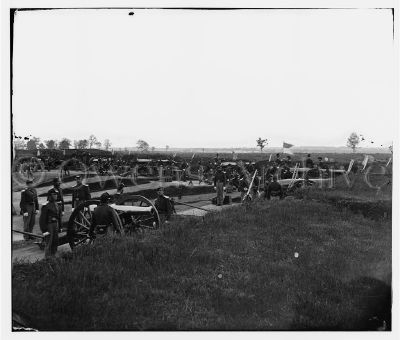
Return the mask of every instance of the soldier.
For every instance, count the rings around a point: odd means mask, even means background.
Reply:
[[[120,225],[115,210],[108,205],[111,198],[111,196],[106,192],[100,196],[100,205],[95,208],[93,214],[92,221],[89,232],[89,236],[93,237],[97,234],[107,234],[109,226],[113,226],[114,232],[120,233]]]
[[[291,157],[289,154],[286,158],[285,162],[286,166],[290,168],[291,166],[292,168],[292,162]]]
[[[277,176],[273,176],[273,182],[269,184],[267,189],[266,194],[264,200],[266,197],[269,201],[271,199],[271,195],[273,197],[279,197],[279,199],[283,199],[283,191],[282,187],[279,182],[278,184],[278,180]]]
[[[56,254],[58,245],[58,237],[59,229],[61,225],[61,207],[56,202],[58,194],[55,190],[51,191],[50,189],[49,193],[48,202],[43,205],[41,211],[39,222],[40,228],[43,234],[47,234],[46,239],[45,253],[45,257],[47,258]]]
[[[308,168],[312,169],[314,168],[314,164],[311,158],[311,155],[309,154],[308,153],[307,158],[305,161],[305,167]]]
[[[158,212],[163,216],[165,220],[164,223],[168,224],[172,214],[174,211],[174,207],[173,203],[169,197],[164,195],[164,189],[160,186],[157,190],[157,199],[156,199],[154,204]]]
[[[75,177],[77,184],[71,189],[73,190],[72,197],[72,211],[80,204],[91,198],[89,187],[88,185],[82,183],[81,177],[79,175]]]
[[[244,175],[243,174],[239,180],[238,191],[240,192],[241,198],[241,200],[242,202],[247,192],[248,188],[248,184],[246,179]]]
[[[53,181],[53,188],[52,188],[48,191],[48,195],[47,200],[49,201],[50,196],[52,193],[56,193],[57,197],[56,198],[56,202],[59,206],[61,209],[61,214],[64,215],[64,205],[63,192],[60,186],[60,181],[58,178],[54,178]]]
[[[259,194],[260,181],[258,176],[255,176],[253,181],[252,190],[252,199],[258,198]]]
[[[202,164],[201,163],[200,161],[199,163],[198,176],[199,180],[199,184],[201,184],[204,178],[204,168]]]
[[[39,206],[37,194],[36,190],[33,186],[33,181],[29,179],[26,182],[28,188],[22,190],[20,203],[21,215],[23,215],[24,227],[24,231],[27,232],[32,233],[35,222],[36,215],[39,211]],[[33,239],[34,238],[29,236],[23,235],[25,240]]]
[[[279,152],[278,154],[277,152],[275,162],[278,167],[282,164],[282,160],[281,160]]]
[[[226,184],[226,176],[224,172],[222,170],[220,166],[218,166],[214,178],[214,189],[216,190],[217,194],[217,205],[220,206],[223,204],[224,196],[224,192]]]
[[[113,201],[115,202],[122,196],[124,192],[124,188],[125,186],[123,182],[122,182],[118,185],[116,194],[114,194]]]

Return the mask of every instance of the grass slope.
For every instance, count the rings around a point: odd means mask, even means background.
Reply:
[[[29,316],[31,325],[41,330],[253,330],[333,329],[338,330],[357,330],[374,329],[373,319],[390,321],[391,243],[391,225],[389,221],[375,221],[347,212],[339,212],[326,204],[313,201],[284,200],[271,202],[257,202],[206,216],[204,220],[196,219],[178,220],[168,228],[143,235],[140,239],[126,238],[97,239],[94,246],[81,247],[73,253],[57,259],[38,262],[32,265],[21,263],[13,265],[12,288],[13,310]]]

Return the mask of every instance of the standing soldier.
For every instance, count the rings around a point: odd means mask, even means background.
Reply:
[[[39,220],[40,228],[43,234],[48,233],[46,237],[45,258],[56,255],[58,244],[58,237],[59,229],[61,225],[61,213],[62,215],[61,207],[56,202],[58,194],[55,190],[50,189],[49,192],[48,202],[43,205],[42,208],[40,218]]]
[[[73,189],[72,198],[72,210],[73,210],[82,203],[91,198],[89,187],[88,185],[82,183],[81,177],[79,175],[75,177],[77,184],[71,189]]]
[[[217,205],[220,206],[223,204],[224,196],[224,191],[226,184],[226,176],[224,172],[222,170],[220,166],[218,166],[214,179],[214,189],[216,190],[217,194]]]
[[[313,169],[314,167],[314,163],[312,159],[311,158],[311,154],[309,154],[308,153],[307,158],[305,161],[305,167],[308,168]]]
[[[58,178],[54,178],[53,181],[53,188],[52,188],[48,191],[48,195],[47,200],[50,201],[50,197],[52,193],[55,193],[56,195],[56,202],[60,208],[61,210],[61,214],[64,215],[64,205],[63,192],[60,186],[61,184],[59,179]]]
[[[159,217],[162,217],[162,222],[166,224],[168,224],[172,214],[175,211],[173,202],[169,197],[164,195],[164,188],[160,186],[157,190],[157,199],[156,199],[154,204],[157,210],[161,216]]]
[[[199,184],[201,184],[204,179],[204,168],[202,164],[201,163],[200,161],[199,163],[198,175],[199,179]]]
[[[256,175],[254,178],[253,184],[251,190],[252,199],[254,199],[258,197],[259,196],[259,192],[260,182],[259,177]]]
[[[39,211],[39,206],[37,194],[36,190],[33,186],[33,181],[29,179],[26,182],[27,188],[21,191],[21,199],[20,204],[21,214],[23,215],[24,227],[24,231],[27,232],[32,233],[35,222],[36,215]],[[28,240],[33,238],[25,235],[23,239]]]
[[[243,202],[243,200],[247,192],[248,188],[248,184],[244,175],[243,174],[239,180],[239,182],[238,191],[240,192],[241,202]]]

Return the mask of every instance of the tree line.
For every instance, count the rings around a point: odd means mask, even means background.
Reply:
[[[90,134],[89,138],[85,139],[71,141],[71,139],[65,138],[58,140],[52,139],[41,141],[41,139],[37,137],[25,138],[18,137],[14,139],[14,144],[16,149],[25,149],[29,150],[46,149],[69,149],[73,146],[74,149],[101,148],[102,146],[105,150],[109,150],[111,146],[111,143],[109,139],[104,139],[103,143],[98,140],[96,136]]]

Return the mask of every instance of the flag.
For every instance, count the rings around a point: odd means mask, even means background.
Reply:
[[[272,153],[271,153],[269,158],[269,162],[271,162],[272,157]]]
[[[195,152],[192,156],[191,160],[193,160],[195,155]]]
[[[293,155],[293,153],[290,149],[292,146],[293,148],[293,145],[285,142],[283,142],[283,153],[285,154],[289,154]]]

